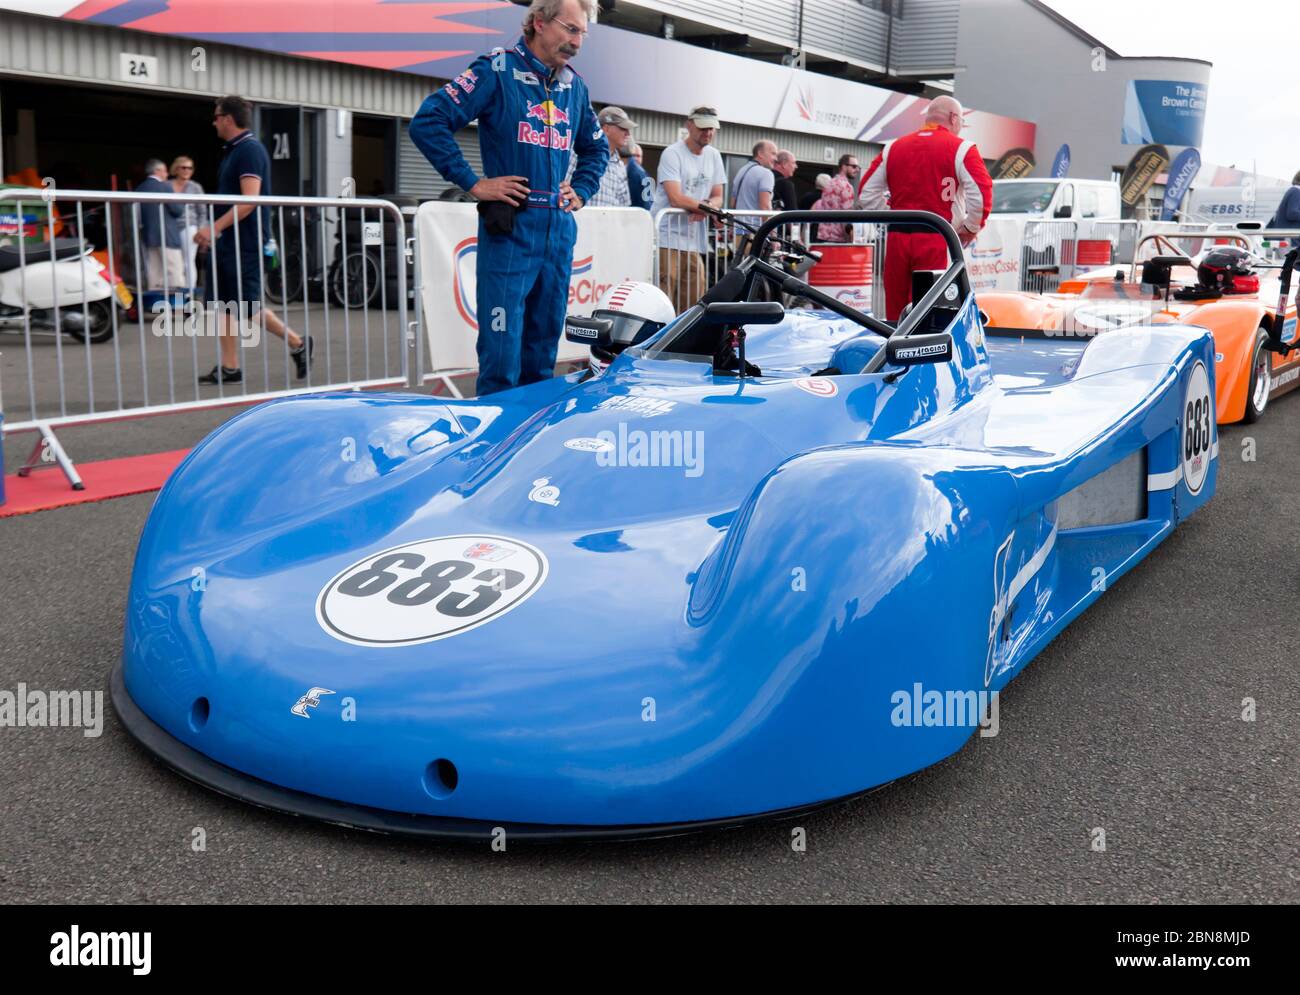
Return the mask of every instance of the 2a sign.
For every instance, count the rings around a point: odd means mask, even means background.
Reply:
[[[133,53],[122,52],[119,58],[119,77],[122,81],[134,83],[152,84],[157,85],[160,81],[159,65],[157,57]]]

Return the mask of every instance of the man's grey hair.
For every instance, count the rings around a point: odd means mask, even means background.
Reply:
[[[148,159],[144,166],[145,175],[152,175],[160,169],[165,169],[166,165],[161,159],[155,158]]]
[[[522,25],[523,33],[526,38],[531,39],[535,32],[535,19],[539,18],[545,21],[553,20],[557,18],[566,0],[532,0],[525,15]],[[578,0],[579,5],[583,10],[588,21],[592,20],[595,15],[593,0]]]
[[[784,163],[786,162],[797,161],[795,155],[792,151],[785,149],[780,149],[777,154],[776,161]]]

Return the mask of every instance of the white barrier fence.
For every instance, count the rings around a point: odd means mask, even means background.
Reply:
[[[81,481],[54,433],[63,426],[244,403],[319,389],[413,385],[414,330],[408,324],[408,247],[403,212],[390,202],[370,199],[191,195],[69,190],[9,190],[0,193],[0,348],[6,435],[30,430],[40,434],[32,456],[19,474],[58,464],[76,488]],[[212,225],[232,208],[249,208],[253,222],[228,227],[210,252],[192,262],[187,251],[195,230]],[[222,340],[233,342],[241,375],[204,386],[199,376],[223,365]],[[313,354],[302,376],[289,342],[301,339]]]

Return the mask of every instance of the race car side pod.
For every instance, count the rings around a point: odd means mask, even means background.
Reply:
[[[1291,278],[1300,248],[1292,248],[1284,258],[1280,275],[1280,292],[1276,313],[1270,328],[1265,347],[1270,351],[1280,353],[1284,358],[1294,349],[1300,348],[1300,336],[1292,343],[1283,343],[1282,337]],[[1300,288],[1297,292],[1297,307],[1300,312]]]

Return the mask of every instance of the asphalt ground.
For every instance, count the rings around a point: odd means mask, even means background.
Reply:
[[[1300,610],[1300,398],[1299,394],[1277,399],[1260,425],[1222,428],[1217,495],[1050,645],[1001,696],[999,735],[972,739],[955,757],[855,801],[782,822],[666,840],[529,846],[437,845],[343,829],[265,812],[219,796],[172,773],[137,746],[107,705],[108,674],[120,651],[126,585],[137,539],[154,495],[141,495],[0,520],[0,688],[103,689],[107,714],[98,739],[74,729],[0,729],[0,902],[238,902],[941,902],[1272,903],[1300,901]],[[60,434],[76,458],[89,459],[189,445],[233,411],[85,427]],[[792,828],[805,831],[806,851],[792,849]],[[1255,702],[1255,721],[1242,720],[1247,697]],[[191,848],[198,828],[206,834],[206,850]]]

